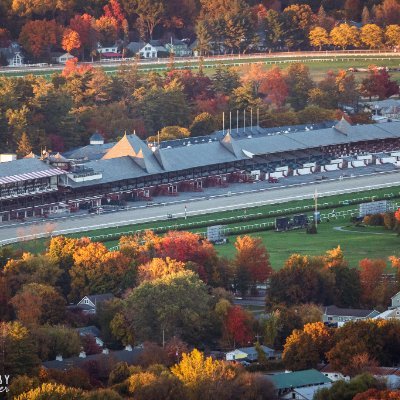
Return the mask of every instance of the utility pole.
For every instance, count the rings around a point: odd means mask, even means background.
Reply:
[[[223,130],[223,134],[225,134],[225,113],[224,111],[222,116]]]
[[[251,107],[250,111],[251,123],[251,132],[253,129],[253,110]]]
[[[317,188],[315,188],[314,199],[314,222],[315,228],[317,228],[317,224],[318,208],[318,195]]]
[[[243,112],[243,116],[244,118],[243,123],[244,131],[245,133],[246,127],[246,111],[244,108]]]
[[[237,108],[237,134],[239,131],[239,111]]]
[[[184,211],[184,217],[186,221],[187,218],[187,207],[185,204]]]

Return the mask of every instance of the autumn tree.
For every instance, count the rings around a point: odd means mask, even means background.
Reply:
[[[216,124],[215,120],[211,114],[206,112],[205,112],[198,114],[194,119],[189,129],[191,133],[191,136],[195,136],[193,137],[199,136],[208,135],[212,133],[216,130]]]
[[[252,343],[254,337],[252,329],[252,318],[242,307],[238,306],[231,306],[227,311],[225,322],[225,326],[224,326],[227,338],[234,347],[238,346],[244,346],[248,345]]]
[[[156,26],[160,24],[164,17],[165,11],[164,5],[161,1],[155,0],[135,0],[131,1],[125,0],[121,0],[126,12],[132,15],[137,15],[136,26],[140,33],[142,40],[152,40],[154,30]]]
[[[261,238],[255,238],[248,236],[239,236],[235,241],[236,254],[234,260],[234,264],[237,270],[238,271],[243,270],[247,271],[249,279],[253,290],[256,290],[256,284],[265,282],[272,273],[272,268],[269,259],[269,254],[262,242]]]
[[[359,44],[359,32],[357,27],[346,24],[341,24],[338,26],[334,27],[330,33],[330,38],[333,45],[345,49],[351,46],[357,47]]]
[[[322,47],[330,44],[330,41],[329,36],[327,32],[324,28],[320,27],[314,27],[310,32],[308,37],[311,45],[312,47],[317,48],[321,51]]]
[[[360,37],[361,41],[363,44],[371,49],[378,49],[382,47],[383,45],[384,37],[382,29],[377,25],[375,24],[367,24],[362,27],[360,31]]]
[[[73,256],[74,264],[69,272],[71,279],[71,289],[70,298],[76,300],[83,297],[85,295],[111,292],[116,293],[124,288],[131,286],[133,277],[129,259],[120,252],[109,252],[103,244],[99,243],[90,243],[88,246],[77,249]]]
[[[81,45],[79,49],[80,50],[82,59],[84,59],[84,55],[85,51],[89,54],[92,50],[96,46],[98,37],[98,33],[95,28],[94,18],[90,15],[85,13],[81,15],[75,15],[70,21],[69,28],[74,31],[78,33]]]
[[[116,19],[112,17],[102,16],[94,22],[95,29],[98,33],[100,43],[104,46],[109,46],[114,45],[118,36],[118,23]]]
[[[28,51],[36,60],[46,56],[49,57],[51,48],[59,43],[61,34],[61,29],[55,20],[48,21],[46,20],[36,20],[32,21],[28,21],[23,27],[19,37],[19,41],[26,51]]]
[[[360,393],[358,393],[354,398],[353,396],[353,400],[398,400],[400,399],[400,395],[399,391],[395,390],[386,390],[372,389],[368,389],[367,391]]]
[[[303,109],[306,105],[308,100],[309,92],[314,86],[314,82],[312,80],[310,75],[309,68],[303,64],[299,63],[293,63],[285,72],[285,79],[288,90],[288,101],[292,107],[296,110]]]
[[[17,154],[19,157],[23,157],[31,153],[32,151],[32,146],[29,139],[27,134],[25,133],[27,132],[23,132],[20,139],[18,143]]]
[[[399,87],[396,81],[391,80],[388,72],[384,69],[380,69],[372,65],[369,69],[368,76],[362,80],[360,90],[363,95],[370,98],[377,96],[380,100],[391,97],[393,95],[399,93]]]
[[[186,265],[182,262],[174,260],[167,256],[166,259],[158,258],[154,258],[146,264],[139,266],[138,271],[138,278],[140,283],[147,281],[151,281],[155,279],[161,278],[170,274],[176,273],[184,270]]]
[[[48,398],[57,399],[61,399],[80,400],[85,400],[81,389],[71,388],[61,384],[53,383],[42,383],[42,385],[36,388],[30,390],[16,397],[16,400],[38,400]]]
[[[195,32],[196,32],[197,44],[195,50],[198,51],[199,55],[202,56],[207,55],[211,49],[211,42],[212,38],[210,34],[209,33],[209,29],[207,23],[207,21],[199,20],[196,25]]]
[[[270,103],[277,108],[283,107],[289,94],[289,90],[286,83],[284,75],[279,67],[276,66],[266,71],[263,81],[262,81],[259,89],[261,94],[265,97],[266,102]]]
[[[386,27],[385,33],[386,45],[392,48],[395,48],[399,46],[400,42],[400,26],[396,24],[397,25],[390,25]]]
[[[42,324],[48,323],[55,324],[60,322],[64,319],[66,302],[62,296],[57,291],[54,287],[43,284],[31,283],[23,286],[21,291],[10,300],[15,310],[19,320],[26,325],[41,323]]]
[[[37,356],[36,352],[35,343],[30,331],[19,322],[0,322],[0,371],[2,375],[6,374],[10,374],[11,376],[27,374],[31,374],[36,371],[40,361]]]
[[[160,343],[164,334],[167,339],[178,335],[184,339],[192,342],[200,339],[204,334],[205,325],[207,321],[208,305],[208,296],[205,284],[192,271],[183,271],[143,283],[131,292],[124,303],[123,313],[126,320],[135,333],[135,337],[137,341],[150,340]]]
[[[66,28],[64,31],[62,41],[62,48],[69,53],[70,53],[74,50],[81,48],[82,44],[80,38],[79,33],[71,29]]]

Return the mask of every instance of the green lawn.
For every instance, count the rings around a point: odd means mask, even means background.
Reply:
[[[400,57],[392,57],[375,55],[367,56],[347,55],[336,57],[328,56],[323,53],[317,53],[311,58],[294,59],[297,62],[301,62],[309,66],[312,77],[318,81],[325,75],[326,71],[353,68],[366,68],[370,65],[385,66],[395,68],[400,68]],[[242,67],[247,64],[257,62],[262,62],[269,66],[277,65],[283,68],[288,67],[293,60],[293,58],[287,57],[278,57],[280,58],[267,57],[258,59],[242,57],[241,59],[217,61],[204,61],[203,65],[206,74],[209,75],[213,74],[216,66],[220,64]],[[29,74],[40,75],[50,77],[53,73],[61,71],[49,67],[50,71],[34,71],[28,70],[21,72],[7,72],[6,70],[0,71],[0,75],[9,76],[20,76]],[[142,65],[138,68],[143,71],[147,71],[154,70],[162,72],[168,68],[168,59],[164,62],[157,63],[146,65]],[[191,68],[196,70],[198,67],[198,62],[181,62],[177,59],[175,63],[175,68]],[[118,69],[118,67],[112,66],[101,66],[107,73],[114,74]],[[400,81],[400,72],[396,71],[391,73],[394,78]],[[355,73],[358,80],[362,79],[366,73]]]
[[[251,234],[251,236],[261,237],[270,254],[271,263],[274,269],[280,269],[283,265],[285,261],[291,254],[296,253],[312,255],[318,255],[322,254],[326,251],[340,245],[351,267],[357,267],[359,261],[364,258],[386,258],[391,255],[400,256],[400,237],[392,232],[387,231],[382,228],[359,228],[359,232],[343,232],[335,230],[334,227],[339,226],[347,226],[343,229],[356,230],[346,220],[339,220],[326,223],[321,223],[318,227],[318,234],[314,235],[307,235],[304,230],[298,230],[286,232],[280,232],[268,231]],[[216,246],[219,255],[231,258],[234,253],[234,244],[236,237],[231,236],[228,244]],[[379,236],[375,233],[383,233]]]

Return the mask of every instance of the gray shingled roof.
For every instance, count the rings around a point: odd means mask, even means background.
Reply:
[[[35,158],[24,158],[16,160],[7,162],[0,163],[0,177],[4,177],[8,176],[26,174],[34,172],[48,171],[57,170],[57,169],[51,166],[39,159]]]
[[[329,306],[325,307],[324,314],[327,315],[333,315],[338,316],[349,317],[366,318],[370,316],[374,316],[375,314],[379,314],[378,312],[374,310],[358,309],[354,309],[340,308],[334,305]]]
[[[329,128],[313,129],[306,127],[301,130],[287,128],[284,132],[274,133],[269,129],[265,130],[261,128],[254,129],[252,135],[249,129],[245,135],[239,134],[226,135],[218,140],[209,138],[190,138],[186,140],[171,142],[171,147],[164,144],[152,153],[147,144],[135,135],[124,136],[117,144],[98,145],[91,145],[66,154],[69,158],[81,158],[85,155],[97,161],[87,163],[88,167],[103,173],[103,179],[70,184],[74,187],[81,186],[88,186],[151,175],[231,162],[248,159],[254,155],[271,155],[278,153],[300,151],[304,149],[374,140],[400,138],[400,122],[390,122],[378,124],[351,126],[343,119]],[[98,160],[103,153],[103,159]]]
[[[62,361],[53,360],[51,361],[45,361],[42,365],[46,368],[51,369],[66,370],[72,368],[80,367],[81,366],[89,361],[96,361],[102,364],[109,363],[110,361],[119,362],[125,362],[130,365],[137,363],[139,357],[144,350],[140,348],[133,348],[132,351],[123,350],[115,351],[110,351],[109,354],[99,354],[89,355],[84,358],[76,357],[67,358]]]

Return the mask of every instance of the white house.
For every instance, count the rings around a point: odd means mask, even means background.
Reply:
[[[53,61],[54,61],[60,64],[64,64],[69,60],[74,58],[74,56],[69,53],[62,53],[62,54],[52,57]]]
[[[227,353],[226,354],[226,360],[229,361],[241,360],[254,361],[258,361],[258,353],[256,347],[252,346],[253,347],[249,347],[239,348]],[[260,347],[265,354],[268,359],[274,358],[275,354],[274,350],[266,346],[262,345]]]
[[[110,300],[114,298],[113,294],[109,293],[105,293],[107,294],[92,295],[86,296],[80,300],[77,304],[77,308],[78,308],[82,309],[83,313],[88,314],[95,314],[97,306],[102,302]]]
[[[379,314],[372,319],[382,319],[386,320],[391,319],[400,319],[400,292],[397,292],[391,299],[391,306],[385,311]]]
[[[171,38],[170,42],[164,44],[167,51],[174,54],[175,56],[180,57],[187,57],[192,55],[193,54],[192,50],[188,47],[187,43],[177,39],[173,39]]]
[[[98,46],[97,51],[99,54],[106,53],[118,53],[118,47],[120,47],[116,44],[115,44],[111,46],[104,46],[104,47],[100,45]]]
[[[346,322],[350,321],[365,320],[371,318],[373,318],[379,314],[379,312],[375,310],[355,309],[350,309],[340,308],[333,305],[325,307],[323,317],[323,323],[337,324],[338,327],[343,326]]]
[[[147,58],[145,59],[152,58],[156,58],[160,57],[160,53],[164,53],[164,54],[168,53],[167,49],[163,46],[161,44],[159,41],[149,41],[151,42],[145,44],[140,50],[139,53],[142,58]]]
[[[21,52],[21,48],[18,43],[14,42],[13,42],[8,46],[10,47],[0,48],[0,54],[2,54],[6,59],[9,67],[19,67],[24,65],[24,58]]]

